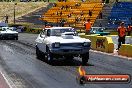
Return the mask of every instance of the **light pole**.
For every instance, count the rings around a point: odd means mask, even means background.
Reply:
[[[16,11],[15,7],[17,4],[18,3],[14,3],[14,25],[15,23],[15,9]]]

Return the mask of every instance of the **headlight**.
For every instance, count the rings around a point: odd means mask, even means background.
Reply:
[[[57,48],[61,47],[60,46],[60,44],[61,43],[58,42],[54,43],[54,47]]]
[[[88,42],[84,42],[83,46],[88,47],[90,47],[91,44]]]

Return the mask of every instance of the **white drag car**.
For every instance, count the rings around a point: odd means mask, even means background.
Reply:
[[[2,27],[0,31],[0,39],[11,39],[18,40],[18,32],[14,31],[13,28],[14,27]]]
[[[74,28],[70,27],[50,27],[52,28],[47,28],[43,29],[43,30],[38,36],[36,40],[36,52],[37,58],[41,59],[45,59],[46,60],[49,62],[53,62],[53,59],[56,58],[56,59],[61,57],[62,58],[67,59],[65,60],[70,60],[74,58],[75,56],[83,58],[82,59],[82,63],[85,64],[88,62],[89,56],[89,52],[91,44],[91,41],[89,39],[81,38],[80,38]]]

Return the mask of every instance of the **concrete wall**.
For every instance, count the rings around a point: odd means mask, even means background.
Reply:
[[[122,44],[122,45],[118,52],[119,55],[127,56],[128,57],[132,57],[132,44]]]
[[[114,49],[114,44],[111,37],[102,36],[94,35],[89,35],[81,34],[79,35],[83,38],[86,38],[91,40],[91,48],[94,50],[96,50],[109,53],[113,53]]]

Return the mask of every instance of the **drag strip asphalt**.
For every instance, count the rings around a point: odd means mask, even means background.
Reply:
[[[55,61],[52,65],[47,63],[47,62],[36,59],[35,50],[35,40],[37,36],[37,34],[32,34],[20,33],[19,35],[19,39],[18,41],[12,40],[1,40],[0,43],[0,65],[5,71],[17,88],[132,88],[132,82],[131,82],[128,84],[87,84],[83,86],[79,85],[76,81],[76,78],[78,74],[78,68],[81,64],[81,60],[79,58],[75,58],[74,60],[70,62],[66,62],[61,60],[55,60]],[[124,59],[121,57],[117,57],[101,53],[97,53],[92,51],[90,51],[90,58],[88,64],[88,65],[82,67],[86,70],[87,74],[128,74],[132,75],[132,60]]]

